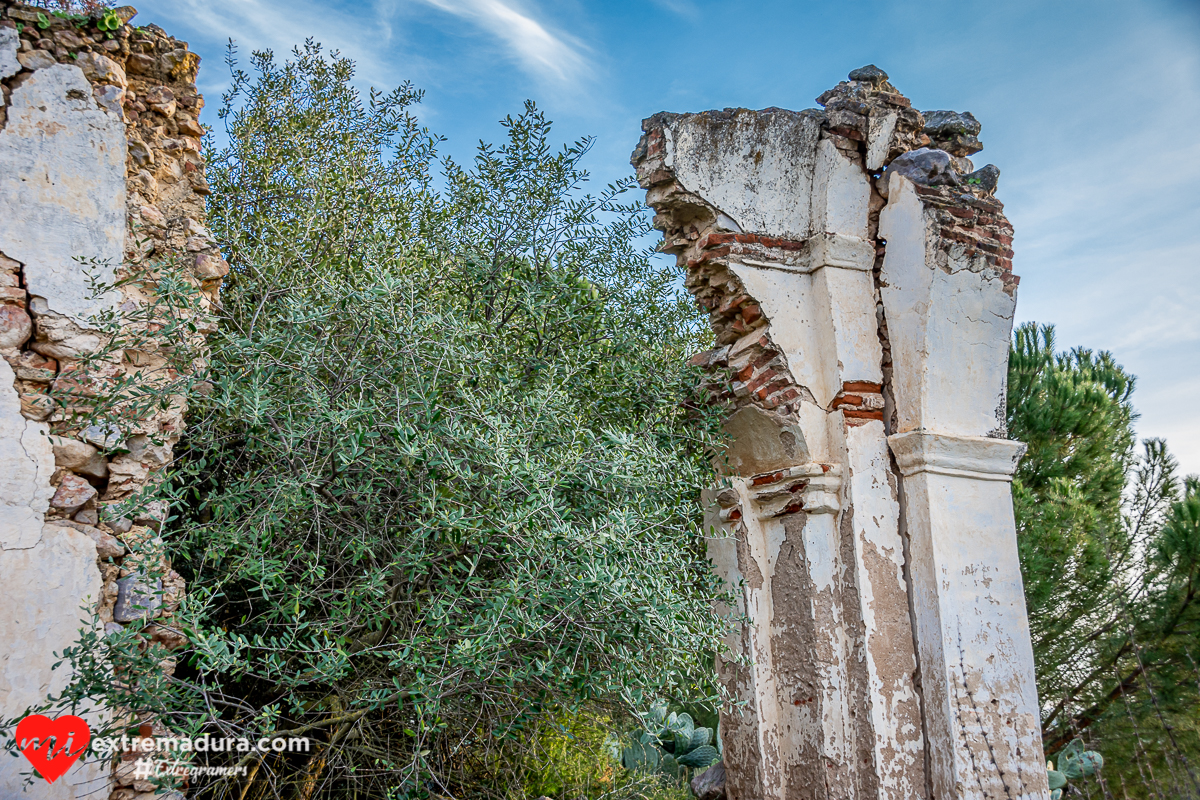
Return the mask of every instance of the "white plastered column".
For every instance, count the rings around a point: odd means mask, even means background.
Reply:
[[[890,444],[903,474],[905,518],[908,527],[914,600],[934,798],[1044,798],[1048,792],[1040,745],[1040,726],[1031,646],[1016,541],[1009,480],[1024,446],[1011,440],[939,435],[921,430],[892,436]]]
[[[1032,651],[1017,549],[1010,480],[1024,445],[1003,437],[1006,364],[1016,298],[999,275],[965,258],[959,249],[941,244],[932,220],[908,179],[892,174],[888,202],[881,215],[880,235],[888,244],[880,281],[893,358],[893,390],[898,430],[887,439],[901,472],[903,520],[909,542],[911,589],[921,678],[932,796],[938,800],[1012,800],[1048,797]]]
[[[847,671],[853,643],[846,635],[843,613],[845,585],[838,521],[842,474],[837,465],[806,463],[781,470],[779,480],[763,486],[748,478],[731,478],[729,488],[711,493],[706,526],[710,532],[708,554],[719,574],[734,588],[739,608],[753,623],[730,634],[730,651],[746,658],[744,664],[728,665],[722,671],[734,679],[736,695],[750,702],[737,716],[725,720],[726,758],[740,765],[733,794],[742,799],[782,800],[799,797],[855,797],[855,739]],[[828,784],[834,788],[828,796],[817,788]],[[802,501],[804,512],[791,510],[797,500]]]
[[[754,575],[745,585],[745,604],[753,621],[748,633],[752,657],[751,674],[761,783],[752,796],[772,800],[806,797],[852,798],[859,783],[855,755],[857,743],[849,671],[855,642],[847,635],[846,602],[847,583],[838,522],[841,509],[842,470],[834,464],[806,463],[785,470],[777,483],[756,486],[750,479],[733,480],[743,518],[745,551],[743,571]],[[787,510],[796,499],[802,500],[804,512]]]
[[[916,660],[904,572],[904,546],[899,530],[899,507],[882,420],[857,420],[849,424],[833,402],[848,383],[882,385],[883,375],[873,276],[875,247],[867,238],[870,189],[864,169],[826,140],[817,142],[810,214],[814,227],[798,266],[731,263],[730,268],[764,310],[772,341],[782,350],[795,381],[809,390],[815,403],[802,400],[800,424],[812,460],[834,466],[841,478],[834,503],[805,501],[804,514],[774,518],[745,497],[747,555],[756,559],[754,580],[745,591],[754,661],[751,672],[758,717],[763,798],[815,797],[908,800],[924,796],[925,783],[920,704],[914,680]]]

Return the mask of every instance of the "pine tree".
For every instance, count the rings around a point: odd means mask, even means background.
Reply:
[[[1135,380],[1106,353],[1080,349],[1055,353],[1054,328],[1026,324],[1016,331],[1009,367],[1008,416],[1010,435],[1030,446],[1014,478],[1014,504],[1043,716],[1043,736],[1048,757],[1080,735],[1105,755],[1105,779],[1136,796],[1151,796],[1165,788],[1175,796],[1200,796],[1200,786],[1189,766],[1200,751],[1195,712],[1200,706],[1200,670],[1196,668],[1200,581],[1200,480],[1177,480],[1175,463],[1161,440],[1147,440],[1136,454],[1131,397]]]

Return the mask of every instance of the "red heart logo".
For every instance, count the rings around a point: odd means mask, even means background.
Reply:
[[[90,728],[83,718],[73,715],[66,715],[53,720],[45,716],[34,714],[26,717],[19,722],[16,729],[16,737],[19,748],[35,769],[50,783],[62,776],[81,756],[90,742]]]

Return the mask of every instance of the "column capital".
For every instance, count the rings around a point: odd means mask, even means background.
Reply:
[[[993,481],[1010,481],[1018,463],[1026,448],[1024,443],[1006,439],[941,434],[920,429],[888,436],[888,443],[905,478],[923,472]]]

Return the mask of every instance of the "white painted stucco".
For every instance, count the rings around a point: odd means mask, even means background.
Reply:
[[[778,110],[763,112],[738,109],[684,116],[667,129],[667,165],[673,169],[680,184],[700,196],[735,221],[742,231],[798,239],[808,238],[811,228],[810,198],[820,122],[818,117],[811,113]]]
[[[892,436],[888,441],[904,469],[905,520],[909,535],[914,607],[935,796],[971,800],[1046,798],[1048,793],[1042,752],[1034,666],[1018,554],[1009,480],[1023,445],[1007,440],[949,436],[921,431]]]
[[[881,114],[873,114],[869,117],[866,162],[866,169],[873,171],[881,169],[885,164],[899,116],[898,112],[891,111]]]
[[[54,491],[49,483],[55,464],[46,423],[27,420],[21,413],[20,401],[14,385],[16,376],[8,362],[0,358],[0,553],[33,547],[41,538],[42,520]]]
[[[853,506],[851,541],[855,561],[854,570],[858,610],[864,622],[863,657],[869,678],[868,709],[876,735],[869,743],[879,779],[879,797],[889,800],[911,800],[925,794],[924,734],[920,724],[920,700],[914,680],[916,665],[910,614],[896,612],[896,605],[907,605],[908,589],[904,574],[905,550],[899,527],[900,509],[883,426],[879,420],[846,429],[847,460],[849,467],[848,495]]]
[[[827,138],[818,143],[811,199],[812,205],[812,232],[826,232],[865,239],[867,234],[870,187],[860,166],[849,159]]]
[[[51,668],[62,651],[76,642],[80,629],[92,623],[91,615],[81,611],[81,606],[93,606],[100,599],[101,577],[96,565],[96,545],[90,537],[73,529],[43,522],[53,490],[49,481],[54,471],[54,458],[45,423],[26,420],[21,414],[11,366],[0,358],[0,586],[7,587],[0,612],[0,719],[15,719],[67,685],[70,667]],[[106,770],[95,764],[81,765],[50,786],[39,780],[29,794],[21,795],[22,772],[29,773],[29,764],[22,759],[4,758],[0,760],[0,797],[42,797],[54,800],[72,800],[105,785]]]
[[[1004,432],[1006,366],[1015,302],[998,274],[965,257],[959,244],[948,248],[938,239],[932,212],[925,209],[908,178],[893,173],[878,228],[887,248],[881,275],[881,292],[891,345],[897,431],[888,439],[903,477],[904,519],[909,538],[912,593],[934,796],[976,800],[995,797],[1044,798],[1048,795],[1042,752],[1033,660],[1018,557],[1009,480],[1024,446],[997,436]]]
[[[799,384],[809,389],[818,403],[827,409],[846,381],[882,382],[882,351],[878,336],[870,273],[863,270],[826,267],[809,273],[772,270],[731,262],[730,269],[744,284],[748,293],[756,299],[771,322],[770,336],[784,353],[791,373]]]
[[[77,66],[58,64],[35,71],[12,92],[7,122],[0,134],[0,253],[23,264],[27,288],[32,296],[44,298],[49,310],[82,321],[117,298],[93,298],[84,268],[76,259],[97,262],[90,267],[101,280],[111,281],[114,267],[123,259],[125,227],[125,176],[126,144],[124,124],[96,103],[91,85]]]
[[[1003,430],[1008,350],[1016,302],[1015,294],[1007,293],[1000,273],[978,267],[978,262],[951,253],[943,266],[933,243],[933,224],[908,178],[891,172],[888,203],[881,213],[879,234],[888,243],[881,274],[881,290],[895,365],[894,386],[899,432],[925,428],[965,436],[984,436]]]
[[[99,341],[80,331],[89,315],[113,304],[115,295],[94,299],[80,258],[101,262],[94,267],[98,279],[109,280],[123,256],[125,229],[125,135],[123,123],[96,105],[91,85],[76,66],[57,64],[33,71],[13,90],[0,140],[0,252],[21,264],[31,306],[44,335],[94,345]],[[23,418],[11,366],[0,359],[0,585],[6,586],[0,621],[0,717],[14,720],[62,690],[69,680],[69,664],[52,669],[63,651],[77,642],[81,628],[91,625],[102,588],[95,541],[73,528],[45,523],[55,464],[46,424]],[[0,759],[0,797],[34,797],[61,800],[107,796],[107,764],[80,763],[50,786],[38,778],[25,795],[21,788],[31,766],[21,757]],[[8,73],[9,29],[0,28],[0,76]],[[78,356],[77,347],[63,351]]]

